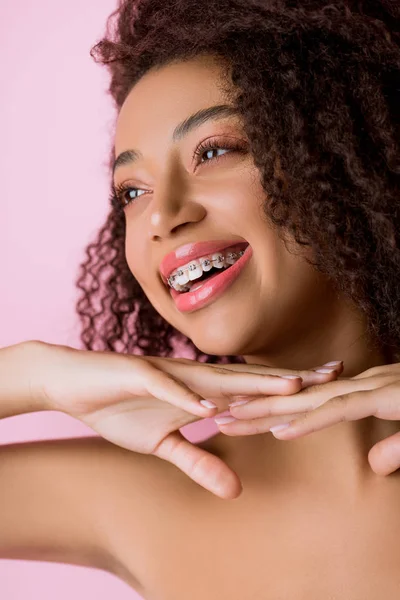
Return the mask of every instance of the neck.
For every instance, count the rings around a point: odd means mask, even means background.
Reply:
[[[269,432],[257,435],[231,437],[227,443],[234,464],[252,477],[254,485],[264,485],[284,486],[290,482],[303,482],[307,487],[313,484],[352,494],[364,490],[366,485],[382,481],[382,477],[375,474],[368,463],[368,452],[375,443],[399,431],[399,421],[385,421],[372,416],[361,420],[340,423],[293,440],[278,440]],[[292,369],[311,369],[333,360],[344,360],[344,370],[338,380],[354,377],[372,367],[392,363],[394,358],[365,337],[365,323],[341,313],[337,315],[331,314],[323,329],[311,329],[300,337],[295,344],[286,345],[286,351],[276,352],[278,346],[274,345],[274,353],[258,353],[244,357],[248,364],[264,364],[272,367]]]

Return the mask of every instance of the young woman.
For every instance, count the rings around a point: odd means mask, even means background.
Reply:
[[[400,591],[400,452],[399,137],[398,104],[400,64],[398,5],[389,1],[196,0],[125,0],[111,16],[107,36],[92,49],[92,55],[111,69],[110,91],[118,112],[110,160],[111,210],[95,244],[90,244],[77,286],[84,292],[77,307],[83,323],[82,350],[35,341],[1,349],[1,417],[37,410],[61,410],[87,423],[103,437],[2,446],[0,457],[0,557],[71,562],[109,570],[124,579],[145,598],[157,600],[286,599],[398,599]],[[230,410],[231,420],[220,424],[220,433],[202,444],[190,444],[179,431],[183,425]],[[174,343],[185,341],[193,350],[194,360],[173,358]]]

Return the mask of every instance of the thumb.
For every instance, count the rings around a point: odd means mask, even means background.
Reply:
[[[175,465],[195,482],[207,489],[219,497],[226,499],[234,499],[241,495],[242,490],[242,486],[238,475],[231,469],[218,457],[191,443],[177,430],[171,433],[161,441],[152,454]]]
[[[370,450],[368,454],[368,460],[374,472],[380,475],[388,475],[400,468],[400,432],[398,432],[393,435],[375,444]]]

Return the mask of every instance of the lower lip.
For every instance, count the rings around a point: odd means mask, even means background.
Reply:
[[[230,267],[208,279],[204,283],[202,287],[192,292],[181,293],[171,288],[170,293],[174,301],[177,308],[180,312],[191,312],[202,308],[217,299],[227,288],[231,286],[238,277],[250,259],[253,253],[250,244],[240,259]]]

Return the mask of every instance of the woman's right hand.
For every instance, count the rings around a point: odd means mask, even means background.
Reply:
[[[126,449],[143,454],[152,454],[172,463],[198,484],[220,497],[230,499],[238,497],[241,492],[241,483],[236,473],[218,457],[186,440],[178,429],[203,418],[213,417],[229,408],[229,404],[239,396],[286,395],[295,393],[306,386],[334,380],[341,369],[331,374],[316,373],[312,370],[299,372],[256,365],[212,365],[191,360],[121,354],[115,352],[78,350],[67,346],[35,341],[29,343],[32,349],[29,368],[30,388],[36,400],[42,402],[46,409],[60,411],[80,420],[109,441]],[[204,407],[199,402],[204,399],[211,400],[218,406],[214,409]],[[280,375],[298,375],[304,379],[282,379]]]

